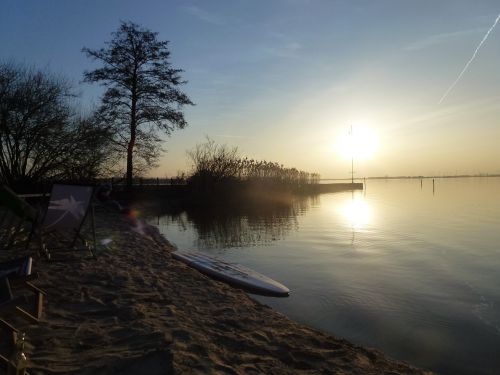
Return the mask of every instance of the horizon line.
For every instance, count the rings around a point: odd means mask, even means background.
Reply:
[[[406,175],[392,176],[374,176],[360,177],[354,178],[354,180],[375,179],[413,179],[436,178],[459,178],[482,177],[500,177],[500,173],[481,173],[477,174],[472,174],[450,175],[412,175],[404,176]],[[320,178],[319,181],[338,180],[338,181],[345,180],[352,180],[349,176],[348,178]]]

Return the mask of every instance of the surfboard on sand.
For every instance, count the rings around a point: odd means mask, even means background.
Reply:
[[[231,263],[199,252],[180,252],[176,251],[171,254],[176,259],[196,269],[201,272],[234,286],[239,287],[252,293],[273,296],[284,297],[288,296],[290,291],[287,287],[272,279],[255,271],[235,263]]]

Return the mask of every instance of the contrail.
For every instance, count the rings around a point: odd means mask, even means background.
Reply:
[[[441,104],[442,102],[447,96],[459,81],[467,70],[470,65],[476,57],[477,54],[480,49],[484,43],[487,39],[489,35],[493,30],[499,21],[500,19],[500,13],[495,20],[493,24],[487,32],[475,50],[472,56],[466,64],[461,72],[456,79],[440,99],[438,104]]]

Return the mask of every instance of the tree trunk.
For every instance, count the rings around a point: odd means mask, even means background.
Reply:
[[[134,61],[135,65],[132,78],[131,99],[130,126],[130,139],[127,150],[127,167],[126,184],[127,190],[132,191],[133,175],[133,152],[135,144],[136,139],[137,117],[136,119],[137,91],[137,61]]]
[[[132,189],[133,177],[133,152],[135,144],[136,138],[136,115],[135,111],[136,107],[136,100],[133,99],[131,105],[131,113],[130,134],[130,138],[127,149],[127,163],[126,182],[126,186],[129,191]]]
[[[131,127],[131,133],[134,132],[134,135],[131,134],[131,138],[128,145],[127,152],[127,161],[126,180],[126,184],[127,190],[131,190],[132,186],[133,178],[133,150],[135,143],[135,128],[133,131]]]

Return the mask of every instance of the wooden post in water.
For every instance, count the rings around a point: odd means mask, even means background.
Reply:
[[[435,191],[435,181],[433,177],[433,195]]]
[[[421,185],[421,190],[423,185],[422,180],[423,180],[421,177],[420,181]]]

